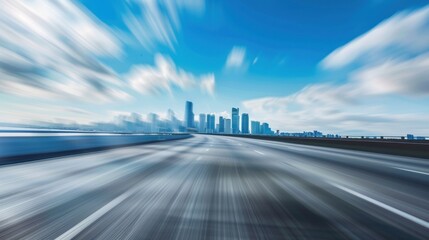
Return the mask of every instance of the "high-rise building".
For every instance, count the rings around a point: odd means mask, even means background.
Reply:
[[[215,119],[215,115],[213,113],[211,116],[211,128],[213,133],[215,130],[215,121],[216,123]]]
[[[231,119],[224,119],[224,133],[227,134],[231,134]]]
[[[261,126],[260,134],[261,133],[263,135],[273,135],[273,133],[268,123],[263,123]]]
[[[239,115],[239,108],[232,108],[232,133],[234,134],[238,134],[240,132],[239,127],[240,118]]]
[[[247,113],[243,113],[242,116],[241,123],[242,121],[241,129],[241,133],[244,134],[249,134],[249,115]]]
[[[206,125],[206,132],[209,133],[210,133],[211,119],[211,115],[209,114],[207,114]]]
[[[260,131],[260,122],[258,121],[251,121],[251,133],[255,135],[261,134]]]
[[[199,132],[203,133],[206,132],[206,114],[201,113],[200,115],[199,113]]]
[[[224,119],[221,115],[219,118],[219,127],[218,132],[220,133],[224,133],[225,131],[225,126]]]
[[[208,133],[214,133],[215,131],[215,115],[213,114],[207,114],[207,118],[206,131]]]
[[[186,101],[185,112],[185,118],[184,120],[186,129],[187,128],[194,128],[194,118],[193,107],[193,103],[189,101]]]
[[[262,122],[260,131],[262,135],[266,135],[268,131],[268,127],[269,127],[268,123],[263,123]]]

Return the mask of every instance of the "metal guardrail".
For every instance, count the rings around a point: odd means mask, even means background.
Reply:
[[[413,136],[413,138],[411,139],[407,138],[407,136],[341,136],[341,138],[360,139],[377,139],[382,140],[380,139],[393,140],[429,140],[429,136]]]
[[[300,139],[298,138],[307,139],[354,139],[375,140],[401,140],[420,141],[418,140],[425,141],[429,141],[429,136],[415,136],[411,139],[406,136],[373,136],[375,135],[370,136],[366,136],[346,135],[341,135],[331,137],[326,135],[322,136],[314,137],[316,136],[305,136],[283,135],[275,135],[277,134],[272,135],[250,134],[228,134],[226,135],[234,136],[260,136],[265,137],[263,136],[272,137],[294,138]],[[226,134],[216,134],[219,135],[224,135]]]

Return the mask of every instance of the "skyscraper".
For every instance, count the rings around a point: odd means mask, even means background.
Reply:
[[[240,132],[239,127],[240,118],[239,115],[239,108],[232,108],[232,133],[234,134],[238,134]]]
[[[194,128],[194,118],[193,107],[193,103],[189,101],[186,101],[185,112],[185,118],[184,120],[186,129],[187,128]]]
[[[206,132],[209,133],[214,133],[215,129],[215,115],[213,114],[207,114],[207,119],[206,130],[207,128]]]
[[[225,126],[224,119],[221,115],[219,118],[219,133],[224,133],[225,131]]]
[[[261,126],[260,130],[261,134],[266,135],[268,131],[268,124],[266,123],[262,123]]]
[[[264,135],[272,135],[273,133],[268,123],[264,123],[261,125],[261,129],[260,133]]]
[[[224,124],[225,122],[224,126],[224,130],[225,134],[231,134],[231,119],[224,119]]]
[[[201,113],[200,115],[199,113],[199,132],[203,133],[206,132],[206,114]]]
[[[215,115],[213,114],[211,114],[211,126],[210,127],[213,133],[215,132]]]
[[[258,121],[251,121],[251,133],[256,135],[260,134],[260,122]]]
[[[206,132],[209,133],[211,133],[211,115],[209,114],[207,114],[206,128]]]
[[[242,116],[242,120],[241,118],[242,123],[241,128],[241,133],[245,134],[249,134],[249,115],[247,113],[243,113]]]

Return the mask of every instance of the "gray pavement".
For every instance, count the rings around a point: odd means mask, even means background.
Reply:
[[[198,135],[189,139],[156,143],[9,165],[0,166],[0,239],[268,239],[429,239],[429,160],[362,152],[231,137]]]

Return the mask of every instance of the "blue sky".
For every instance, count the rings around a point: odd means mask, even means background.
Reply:
[[[305,1],[255,1],[206,1],[202,0],[140,1],[105,1],[83,0],[79,2],[54,3],[47,1],[36,1],[29,3],[6,2],[1,11],[0,26],[0,82],[0,122],[30,123],[39,121],[46,122],[83,123],[109,121],[116,115],[124,115],[134,112],[144,114],[155,112],[163,116],[168,108],[173,109],[180,118],[183,114],[185,100],[194,101],[195,113],[215,113],[227,116],[234,105],[249,113],[252,120],[268,121],[276,129],[287,131],[319,130],[344,134],[368,134],[401,135],[411,133],[429,135],[429,12],[428,2],[407,0]]]

